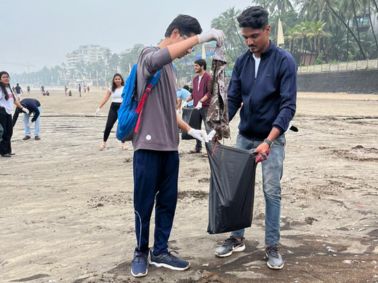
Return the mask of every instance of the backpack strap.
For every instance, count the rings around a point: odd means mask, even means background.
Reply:
[[[150,80],[147,85],[143,94],[140,100],[136,109],[136,113],[138,114],[138,118],[134,131],[134,133],[138,133],[140,126],[141,118],[144,105],[153,87],[156,86],[159,80],[161,71],[159,69]]]

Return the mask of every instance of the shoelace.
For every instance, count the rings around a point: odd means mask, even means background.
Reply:
[[[274,246],[275,247],[268,247],[266,250],[267,254],[273,257],[278,258],[278,247]]]
[[[136,254],[133,261],[137,262],[138,263],[142,262],[144,257],[143,253],[136,253]]]
[[[225,244],[237,244],[240,242],[235,238],[231,237],[225,240]]]

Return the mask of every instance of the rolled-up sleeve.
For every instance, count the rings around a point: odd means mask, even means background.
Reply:
[[[296,110],[297,84],[296,86],[296,65],[294,59],[288,55],[283,61],[281,65],[280,72],[280,79],[281,77],[280,86],[280,93],[281,101],[280,106],[279,113],[273,123],[273,127],[278,128],[282,133],[287,131],[290,122],[293,118],[295,114]]]
[[[164,49],[145,49],[145,51],[143,55],[143,62],[145,74],[143,74],[147,77],[148,77],[152,75],[163,67],[163,66],[168,64],[172,62],[169,52],[167,48],[162,48]]]

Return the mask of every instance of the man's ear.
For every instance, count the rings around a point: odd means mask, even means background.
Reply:
[[[170,37],[174,39],[179,38],[177,37],[181,37],[181,35],[178,29],[176,28],[174,29],[173,30]]]

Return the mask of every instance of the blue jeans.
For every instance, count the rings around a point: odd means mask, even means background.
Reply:
[[[23,118],[24,126],[24,130],[25,136],[31,136],[30,123],[30,115],[26,113],[24,113],[24,120]],[[41,116],[39,115],[35,122],[34,123],[34,132],[35,136],[39,136],[40,134],[40,118]],[[40,112],[41,113],[42,110],[41,107],[38,107],[38,109]]]
[[[263,189],[265,200],[265,242],[266,246],[274,246],[279,244],[280,238],[280,219],[281,197],[281,186],[280,182],[283,172],[283,163],[285,155],[284,147],[285,145],[285,136],[282,135],[276,139],[271,146],[270,154],[266,160],[262,162],[262,173]],[[242,149],[253,150],[263,141],[254,139],[249,139],[239,134],[237,138],[236,147]],[[231,232],[231,236],[240,238],[244,236],[244,229]]]

